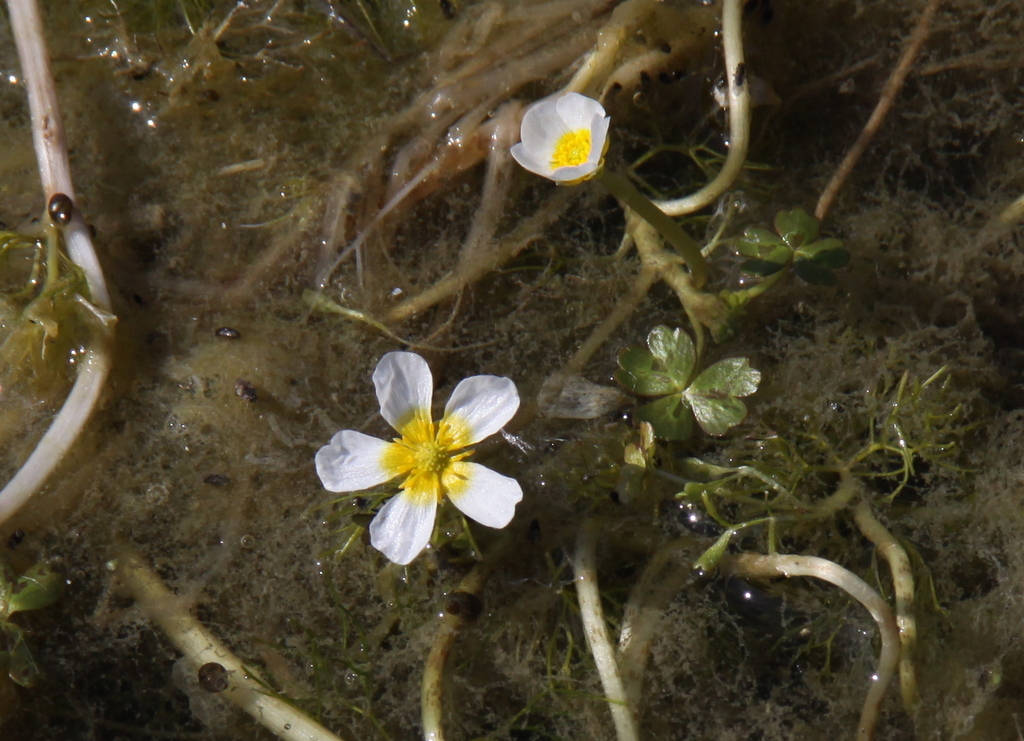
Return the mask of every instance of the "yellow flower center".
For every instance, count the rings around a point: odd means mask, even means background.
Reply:
[[[587,162],[592,149],[591,133],[589,129],[580,129],[565,133],[557,141],[550,161],[551,167],[555,169],[563,167],[577,166]]]
[[[419,503],[427,503],[432,499],[439,502],[442,496],[461,485],[459,461],[469,455],[469,451],[460,453],[456,452],[465,446],[469,439],[469,427],[459,419],[446,418],[436,425],[424,414],[417,414],[412,420],[400,427],[401,438],[397,438],[384,451],[381,462],[382,467],[394,476],[406,475],[400,487]]]

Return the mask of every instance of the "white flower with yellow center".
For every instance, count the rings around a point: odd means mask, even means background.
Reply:
[[[511,147],[511,154],[521,166],[534,173],[563,184],[574,184],[593,177],[600,169],[607,146],[607,136],[610,120],[599,102],[577,93],[570,92],[558,97],[541,100],[529,108],[524,115],[521,126],[521,142]]]
[[[401,435],[390,443],[349,429],[338,432],[315,456],[316,469],[325,488],[333,492],[359,491],[399,478],[401,492],[386,502],[369,526],[371,544],[400,566],[410,563],[427,546],[433,531],[436,509],[443,496],[447,496],[462,513],[485,526],[501,529],[510,522],[523,493],[517,481],[477,464],[463,460],[472,452],[464,449],[496,433],[513,417],[520,403],[515,384],[508,378],[486,375],[474,376],[461,381],[452,392],[441,421],[434,423],[431,412],[433,379],[425,359],[412,352],[391,352],[382,357],[372,377],[383,418]]]

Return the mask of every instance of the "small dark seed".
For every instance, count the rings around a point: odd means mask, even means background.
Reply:
[[[439,2],[442,13],[446,19],[451,20],[455,18],[456,12],[455,6],[453,4],[450,0],[439,0]]]
[[[479,617],[483,609],[482,601],[475,595],[471,593],[462,591],[456,591],[451,594],[445,605],[445,611],[447,614],[457,616],[467,622],[473,622]]]
[[[50,199],[47,206],[47,211],[52,221],[59,226],[65,226],[70,223],[73,216],[74,209],[74,205],[69,196],[62,193],[56,193]]]
[[[249,382],[241,379],[235,380],[235,391],[236,395],[250,403],[257,401],[258,397],[255,387]]]
[[[208,692],[215,693],[221,692],[227,689],[229,685],[229,671],[224,668],[221,664],[214,662],[210,662],[201,666],[198,671],[198,679],[200,687]]]
[[[226,326],[218,328],[215,332],[216,336],[228,339],[237,339],[241,337],[241,333],[237,330]]]
[[[213,486],[224,486],[230,483],[230,478],[221,474],[210,474],[203,478],[203,483]]]
[[[541,527],[538,519],[532,519],[529,524],[527,535],[527,537],[530,543],[535,544],[539,543],[541,538]]]
[[[17,548],[23,541],[26,536],[25,531],[18,529],[13,532],[9,537],[7,543],[8,548],[13,549]]]
[[[663,42],[660,48],[662,52],[666,54],[670,54],[672,50],[671,45],[667,42]]]

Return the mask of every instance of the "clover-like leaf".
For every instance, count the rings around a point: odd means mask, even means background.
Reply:
[[[766,277],[775,274],[784,268],[788,261],[782,262],[776,262],[769,260],[755,259],[751,259],[743,262],[740,267],[742,271],[748,274],[762,277]]]
[[[685,440],[692,434],[694,416],[690,407],[679,394],[674,394],[639,407],[634,413],[634,417],[638,420],[650,423],[657,437],[667,440]]]
[[[695,348],[689,336],[680,329],[672,329],[659,325],[651,331],[647,339],[648,348],[629,347],[619,352],[618,363],[621,369],[615,373],[616,380],[630,392],[643,396],[660,396],[680,392],[685,389],[695,365]]]
[[[760,227],[748,227],[736,241],[736,249],[739,254],[751,258],[762,258],[781,246],[787,246],[777,234],[767,229]]]
[[[811,260],[819,266],[830,269],[838,269],[846,266],[850,258],[849,252],[845,249],[841,240],[833,238],[826,238],[814,242],[798,250],[795,255],[795,260]]]
[[[62,594],[64,583],[63,577],[48,564],[42,563],[32,567],[16,580],[11,588],[8,598],[7,610],[9,615],[17,612],[40,609],[48,606],[57,600]]]
[[[828,286],[833,286],[837,284],[837,278],[831,269],[819,265],[816,261],[810,260],[796,260],[794,264],[793,268],[798,277],[810,284]]]
[[[757,390],[761,377],[760,372],[750,367],[748,358],[730,358],[716,363],[701,373],[683,395],[689,404],[698,423],[706,434],[718,436],[725,434],[728,430],[743,421],[747,412],[746,406],[738,397],[749,396]]]
[[[774,222],[775,229],[784,242],[792,248],[797,249],[812,242],[817,238],[819,231],[819,220],[800,208],[777,212]]]

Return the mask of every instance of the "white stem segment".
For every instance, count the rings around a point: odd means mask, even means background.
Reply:
[[[91,304],[104,321],[89,320],[90,334],[89,345],[79,366],[75,383],[64,404],[33,452],[15,475],[0,491],[0,525],[17,511],[45,482],[78,437],[96,405],[109,372],[111,363],[109,343],[113,320],[108,289],[86,224],[76,205],[70,222],[62,230],[69,256],[83,270],[89,286]],[[47,203],[55,194],[65,194],[75,203],[75,193],[71,177],[65,136],[43,34],[43,28],[35,0],[8,0],[10,21],[28,93],[34,144],[41,179]]]
[[[669,216],[681,216],[692,213],[713,203],[730,188],[740,174],[747,155],[750,131],[751,103],[744,56],[742,34],[742,12],[743,0],[724,0],[722,14],[722,35],[727,83],[727,97],[730,131],[726,161],[716,177],[697,192],[679,199],[654,202]]]
[[[832,561],[818,557],[790,555],[763,555],[751,553],[741,553],[724,557],[718,566],[723,574],[752,578],[811,576],[828,582],[842,589],[864,606],[874,618],[879,629],[882,644],[878,664],[862,709],[856,737],[857,741],[868,741],[872,738],[884,695],[894,675],[900,656],[900,639],[896,620],[888,605],[880,595],[858,576]]]
[[[609,638],[601,603],[596,571],[596,553],[597,529],[594,522],[587,522],[578,535],[573,562],[573,567],[580,611],[589,648],[594,659],[615,727],[618,741],[638,741],[638,731],[636,721],[624,687],[614,649]]]
[[[343,740],[288,703],[268,694],[265,685],[257,681],[258,676],[196,620],[181,608],[180,601],[141,560],[136,553],[127,552],[110,563],[122,585],[134,598],[147,617],[161,629],[197,672],[204,664],[215,663],[225,668],[228,687],[219,695],[238,706],[266,728],[285,741],[341,741]]]

